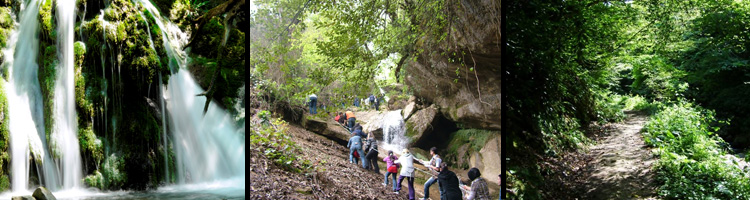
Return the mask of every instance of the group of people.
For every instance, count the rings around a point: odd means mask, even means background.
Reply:
[[[438,149],[433,146],[430,150],[431,159],[428,162],[417,159],[406,149],[402,151],[400,157],[395,155],[393,151],[388,151],[388,155],[383,160],[386,164],[386,171],[382,185],[387,187],[389,183],[389,177],[392,177],[392,191],[397,194],[401,192],[403,180],[407,179],[408,195],[410,200],[415,200],[414,182],[415,172],[414,161],[416,160],[428,168],[431,176],[424,184],[424,199],[429,199],[429,188],[437,182],[440,193],[440,199],[447,200],[459,199],[476,200],[491,200],[487,183],[477,168],[470,169],[467,174],[471,182],[470,186],[461,184],[456,174],[448,168],[448,166],[437,153]],[[361,125],[356,122],[356,118],[353,111],[347,110],[345,113],[339,112],[334,119],[348,129],[351,135],[346,146],[350,149],[349,154],[349,161],[358,165],[361,161],[363,168],[379,173],[378,158],[378,143],[372,133],[365,134]]]
[[[375,95],[371,94],[370,96],[365,99],[360,99],[356,97],[355,97],[352,106],[353,104],[356,108],[361,106],[361,102],[366,102],[366,105],[370,105],[371,109],[379,110],[380,103],[383,99],[382,100],[383,96],[377,97]],[[313,93],[308,96],[307,106],[309,107],[309,113],[312,114],[318,114],[317,110],[319,102],[316,94]],[[342,102],[342,107],[346,108],[346,103]]]
[[[347,146],[350,150],[349,157],[350,163],[354,163],[358,164],[361,159],[363,168],[374,171],[379,174],[379,166],[377,165],[378,151],[378,144],[373,134],[369,132],[365,137],[365,133],[362,131],[362,127],[358,124],[354,125],[354,120],[350,120],[349,123],[350,124],[349,128],[351,132],[351,136],[348,142]],[[350,116],[352,117],[348,119],[355,119],[352,111],[347,111],[347,117]],[[344,118],[340,115],[336,117]]]
[[[461,184],[456,174],[448,168],[447,163],[443,162],[441,158],[437,153],[437,147],[431,147],[430,152],[432,157],[428,163],[415,158],[406,148],[401,153],[401,157],[396,156],[392,151],[388,151],[388,156],[383,159],[386,164],[387,170],[382,185],[387,186],[389,182],[389,176],[392,176],[393,190],[396,194],[400,193],[402,183],[405,178],[407,180],[408,196],[410,200],[415,200],[414,183],[415,171],[414,162],[415,160],[426,166],[429,170],[432,176],[424,183],[424,199],[429,199],[429,188],[436,183],[439,185],[440,199],[447,200],[458,200],[462,199],[473,200],[490,200],[488,185],[485,179],[480,177],[481,174],[477,168],[469,169],[468,176],[471,182],[471,186],[466,186]],[[396,174],[398,174],[398,181],[396,181]]]

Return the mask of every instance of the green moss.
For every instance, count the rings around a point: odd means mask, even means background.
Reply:
[[[483,148],[489,138],[494,134],[499,134],[498,132],[478,129],[461,129],[451,134],[448,145],[447,152],[445,154],[447,159],[456,166],[464,168],[468,168],[468,163],[458,163],[458,157],[468,158],[463,161],[467,161],[471,153],[478,152]],[[459,149],[465,145],[469,145],[466,151],[462,152],[459,152]]]
[[[9,144],[9,124],[8,105],[3,83],[4,82],[0,81],[0,108],[2,111],[0,114],[0,191],[5,191],[10,188],[10,184],[8,178],[9,173],[10,175],[10,167]]]
[[[40,57],[42,66],[38,74],[38,78],[40,82],[41,90],[44,101],[43,102],[44,110],[46,139],[49,141],[52,128],[54,121],[53,111],[52,109],[54,105],[54,90],[56,78],[56,68],[58,64],[56,52],[57,52],[56,46],[51,45],[49,41],[40,41]]]
[[[0,7],[0,47],[5,47],[7,40],[8,37],[14,25],[14,22],[12,18],[10,9],[6,7]]]
[[[91,187],[95,187],[101,189],[106,189],[105,187],[105,183],[103,175],[98,170],[94,172],[94,174],[86,176],[83,181],[87,186]]]
[[[56,37],[56,28],[54,18],[54,0],[45,0],[41,5],[39,12],[40,28],[42,37],[47,38],[54,41]]]
[[[93,126],[87,126],[87,127],[80,129],[78,134],[80,149],[84,150],[84,155],[90,155],[94,160],[97,165],[101,162],[104,156],[103,147],[101,140],[94,134],[93,130]]]

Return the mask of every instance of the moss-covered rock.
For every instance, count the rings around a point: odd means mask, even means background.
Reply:
[[[444,158],[455,167],[466,169],[470,167],[476,167],[470,163],[473,154],[480,152],[489,139],[495,138],[495,135],[499,135],[499,132],[479,129],[462,129],[450,134],[449,142],[444,154]]]
[[[45,135],[47,141],[50,141],[50,137],[55,120],[54,115],[54,96],[57,73],[56,69],[58,65],[57,38],[56,9],[56,0],[42,0],[40,4],[38,17],[39,27],[39,53],[37,59],[37,63],[39,63],[38,78],[43,99],[43,107]],[[52,158],[59,158],[61,153],[52,141],[50,147]]]
[[[159,85],[158,80],[159,73],[169,76],[169,69],[165,66],[166,54],[161,41],[162,36],[152,16],[140,6],[125,0],[114,0],[103,11],[103,15],[97,15],[86,21],[80,23],[76,28],[80,41],[74,44],[76,60],[75,84],[76,106],[79,116],[79,139],[88,175],[85,181],[90,185],[104,189],[146,189],[156,187],[164,178],[165,160],[173,157],[164,155],[164,150],[172,150],[162,144],[162,129],[155,115],[148,107],[146,99],[157,98]],[[117,178],[119,173],[126,174],[139,174],[125,179]],[[112,168],[113,163],[120,167]],[[118,159],[112,160],[115,155]]]
[[[7,7],[0,7],[0,47],[5,47],[8,37],[12,30],[14,25],[14,22],[11,15],[11,9]]]
[[[10,184],[8,178],[10,174],[10,156],[9,145],[10,140],[8,107],[7,98],[4,87],[3,81],[0,81],[0,192],[10,189]]]

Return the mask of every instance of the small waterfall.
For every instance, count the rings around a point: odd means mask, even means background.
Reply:
[[[395,152],[399,152],[403,149],[407,147],[408,140],[405,136],[406,129],[404,120],[401,114],[401,110],[397,110],[393,111],[389,111],[383,119],[382,123],[383,137],[383,148],[387,150],[392,150]]]
[[[8,82],[5,88],[8,100],[9,110],[9,120],[12,176],[11,185],[13,192],[23,192],[28,190],[30,171],[30,159],[29,154],[34,155],[33,159],[37,162],[37,169],[41,184],[52,190],[56,190],[59,183],[57,179],[57,170],[47,150],[44,128],[41,91],[37,76],[38,68],[37,60],[38,48],[38,25],[39,1],[31,0],[26,4],[21,6],[20,23],[12,33],[7,46],[4,50],[6,56],[4,65],[9,68]]]
[[[64,189],[79,188],[82,177],[82,168],[81,159],[77,134],[77,116],[75,108],[75,83],[74,48],[73,43],[74,37],[75,11],[76,0],[57,0],[57,43],[59,63],[54,96],[54,126],[51,135],[53,147],[59,148],[61,154],[62,183]]]
[[[169,66],[173,73],[168,81],[166,90],[162,95],[166,102],[166,109],[168,113],[169,125],[173,138],[177,169],[177,179],[179,183],[195,183],[215,181],[236,178],[244,179],[245,171],[245,145],[241,135],[237,133],[239,129],[235,125],[234,121],[226,111],[221,109],[217,104],[211,102],[207,112],[203,115],[203,107],[207,99],[196,95],[204,92],[186,69],[187,58],[181,48],[186,42],[187,36],[174,24],[162,18],[158,10],[147,0],[138,0],[154,17],[156,23],[162,31],[163,44],[169,57]]]

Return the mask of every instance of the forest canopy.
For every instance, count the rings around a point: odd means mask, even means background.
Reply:
[[[512,146],[506,154],[509,158],[509,182],[513,197],[536,199],[550,197],[542,180],[552,174],[545,160],[557,157],[564,152],[577,150],[591,144],[587,133],[597,124],[621,121],[624,117],[623,110],[638,110],[651,114],[651,128],[644,129],[644,137],[649,145],[659,150],[660,163],[655,168],[661,173],[659,195],[669,199],[700,198],[747,198],[750,189],[746,181],[748,172],[721,165],[726,155],[746,153],[750,144],[750,136],[744,133],[750,130],[749,99],[750,68],[748,64],[750,41],[750,2],[729,0],[707,1],[702,0],[584,1],[531,1],[504,1],[507,11],[505,18],[507,42],[503,73],[506,86],[503,91],[504,133]],[[702,151],[718,152],[707,157],[697,156]],[[694,164],[676,164],[683,158]],[[686,170],[701,166],[703,170]]]

